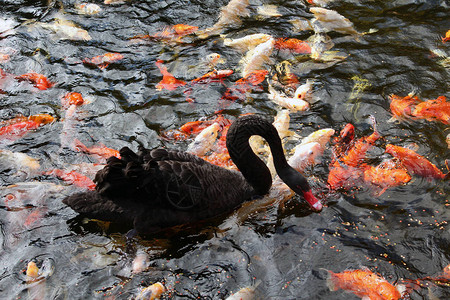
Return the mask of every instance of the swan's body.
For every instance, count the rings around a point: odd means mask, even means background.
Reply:
[[[322,204],[313,196],[305,178],[288,165],[284,156],[281,141],[275,128],[268,121],[253,115],[240,118],[234,122],[227,133],[227,147],[233,161],[242,173],[215,166],[196,156],[188,153],[174,150],[160,149],[149,150],[141,147],[137,154],[125,147],[120,150],[121,159],[110,157],[106,167],[98,172],[95,178],[97,184],[96,191],[73,194],[62,201],[79,213],[91,218],[114,222],[135,228],[139,233],[151,233],[164,228],[206,219],[231,211],[253,196],[266,194],[271,187],[272,179],[270,172],[263,162],[251,150],[248,140],[252,135],[260,135],[268,141],[274,158],[275,167],[280,178],[297,193],[302,193],[314,210],[321,210]]]

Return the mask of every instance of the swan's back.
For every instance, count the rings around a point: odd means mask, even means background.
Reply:
[[[114,157],[109,158],[106,166],[98,172],[94,180],[97,186],[95,191],[80,193],[68,197],[62,201],[79,213],[88,217],[122,224],[128,227],[134,227],[139,233],[150,233],[163,228],[210,218],[231,211],[253,194],[253,190],[240,173],[232,171],[213,165],[194,155],[181,151],[161,149],[150,150],[142,148],[136,153],[125,147],[120,150],[121,159]]]

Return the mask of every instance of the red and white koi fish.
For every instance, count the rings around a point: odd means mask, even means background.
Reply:
[[[104,53],[106,54],[96,56],[92,58],[84,58],[83,63],[96,66],[103,70],[104,69],[110,64],[117,61],[121,60],[125,57],[121,54],[119,53]]]
[[[19,80],[27,80],[32,83],[35,87],[41,90],[45,90],[53,86],[55,84],[51,82],[42,74],[41,74],[34,72],[30,72],[19,76],[14,77]]]
[[[91,190],[95,190],[95,183],[89,178],[77,172],[73,171],[67,172],[63,170],[58,169],[54,169],[43,173],[45,175],[54,176],[59,178],[65,181],[70,184],[75,185],[79,187]]]
[[[109,157],[114,156],[120,159],[120,155],[118,150],[113,149],[109,148],[104,145],[103,144],[90,147],[85,146],[82,142],[75,138],[74,142],[74,146],[75,150],[86,153],[92,155],[97,156],[100,161],[105,162]]]

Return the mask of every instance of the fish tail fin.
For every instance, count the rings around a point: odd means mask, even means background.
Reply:
[[[336,280],[333,272],[329,270],[322,268],[320,269],[327,271],[328,273],[326,281],[326,284],[330,291],[337,291],[339,288],[336,283]]]
[[[88,152],[88,148],[79,140],[78,139],[74,139],[73,143],[74,145],[75,150],[79,151],[80,152]]]

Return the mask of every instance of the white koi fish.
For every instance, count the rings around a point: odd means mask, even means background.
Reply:
[[[310,104],[304,100],[296,98],[288,97],[278,92],[269,84],[268,91],[269,89],[269,94],[268,96],[270,100],[283,107],[296,112],[309,110],[310,106]]]
[[[294,94],[294,98],[301,99],[310,102],[312,99],[312,91],[314,80],[310,79],[307,79],[306,83],[302,85],[297,88]]]
[[[315,32],[328,32],[333,31],[338,32],[344,34],[357,35],[361,35],[354,28],[352,22],[340,14],[336,11],[319,7],[313,7],[309,9],[314,15],[316,19],[312,22]]]
[[[245,52],[253,49],[258,45],[269,40],[272,36],[268,34],[258,33],[257,34],[253,34],[245,36],[241,38],[234,39],[226,38],[225,37],[223,41],[225,46],[231,47],[236,49],[241,52]]]
[[[56,19],[53,23],[45,23],[39,22],[35,24],[43,28],[49,29],[55,32],[55,33],[60,39],[77,40],[88,41],[92,39],[88,32],[85,30],[80,28],[72,22],[67,20],[60,19]]]
[[[217,123],[213,123],[213,124],[202,130],[200,133],[188,147],[187,152],[200,156],[205,155],[211,149],[217,138],[218,132],[220,129],[220,125]]]
[[[267,41],[260,44],[253,49],[247,52],[246,56],[242,59],[240,63],[242,66],[242,77],[245,77],[253,71],[261,69],[261,66],[265,63],[269,62],[269,58],[274,48],[275,41],[271,36]]]

